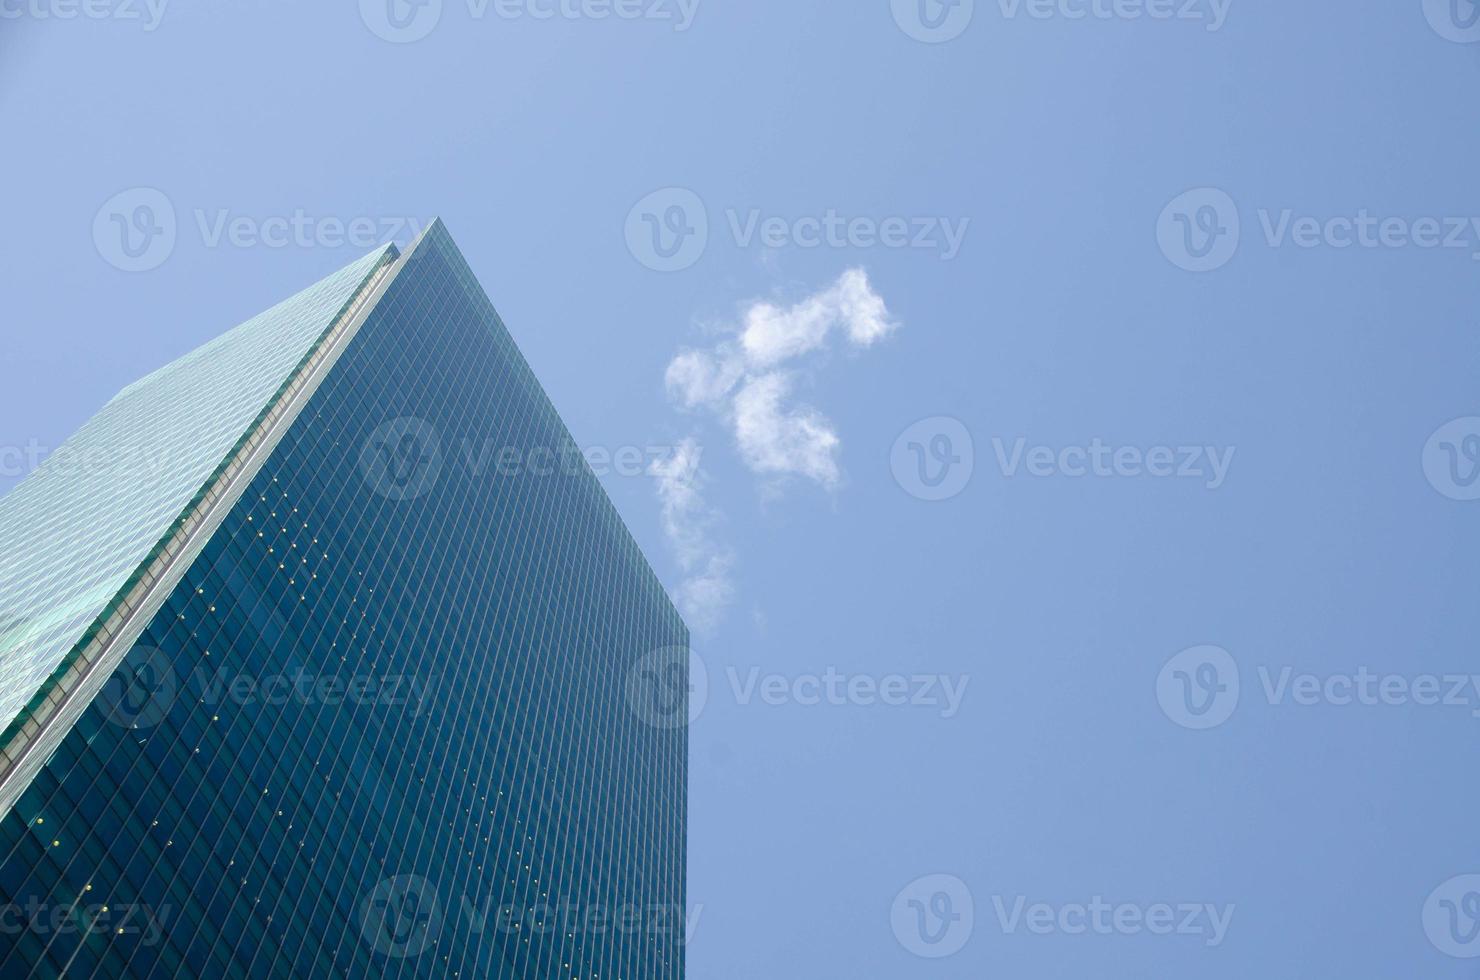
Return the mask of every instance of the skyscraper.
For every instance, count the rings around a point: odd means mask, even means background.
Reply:
[[[0,976],[408,976],[610,978],[682,977],[684,961],[687,630],[440,221],[405,252],[387,246],[124,390],[0,504]]]

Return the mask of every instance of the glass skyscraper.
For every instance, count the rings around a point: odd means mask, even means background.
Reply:
[[[552,977],[613,980],[684,975],[687,630],[440,221],[404,253],[386,247],[124,390],[0,505],[0,977]]]

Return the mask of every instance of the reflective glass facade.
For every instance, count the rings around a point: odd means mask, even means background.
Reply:
[[[30,701],[38,695],[196,495],[377,268],[390,257],[383,248],[124,389],[0,503],[0,732],[5,732]]]
[[[687,743],[682,721],[688,632],[440,222],[406,255],[358,333],[119,668],[0,826],[0,976],[141,977],[452,977],[679,978],[683,971]]]

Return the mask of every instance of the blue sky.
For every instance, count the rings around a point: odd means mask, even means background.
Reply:
[[[581,445],[689,463],[604,483],[667,584],[706,622],[695,646],[708,680],[691,732],[690,973],[696,977],[1267,976],[1476,977],[1479,850],[1473,830],[1477,563],[1479,202],[1474,175],[1480,29],[1471,0],[1305,5],[1258,0],[865,0],[857,3],[451,0],[436,4],[0,0],[0,115],[5,125],[5,385],[0,386],[0,490],[130,381],[432,216],[442,215]]]

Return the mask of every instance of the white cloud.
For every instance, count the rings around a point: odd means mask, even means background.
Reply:
[[[890,316],[883,300],[871,287],[865,272],[860,269],[852,269],[844,273],[836,287],[839,315],[847,327],[850,339],[855,345],[867,347],[894,331],[898,325]]]
[[[703,635],[713,633],[733,599],[735,590],[731,579],[732,560],[729,555],[711,555],[703,567],[682,582],[676,594],[676,601],[687,622]]]
[[[686,408],[716,403],[728,395],[743,374],[743,363],[726,345],[714,353],[690,350],[678,354],[669,365],[665,375],[665,383],[670,396]]]
[[[720,518],[718,513],[704,501],[701,490],[704,478],[699,466],[702,451],[691,436],[681,441],[669,458],[655,460],[650,466],[650,473],[655,479],[662,512],[664,530],[684,575],[684,580],[676,591],[675,599],[687,621],[696,629],[706,632],[713,629],[733,597],[734,590],[731,578],[733,555],[716,541],[713,531]]]
[[[753,472],[773,477],[802,476],[830,489],[839,485],[841,440],[830,421],[817,409],[804,405],[789,407],[785,404],[795,378],[777,369],[780,364],[826,347],[832,335],[841,332],[854,347],[869,347],[898,329],[882,298],[874,291],[863,269],[850,269],[827,288],[787,308],[759,300],[744,312],[741,324],[710,350],[686,350],[675,356],[666,369],[665,382],[670,399],[685,409],[708,408],[729,425],[744,462]]]
[[[673,358],[664,375],[669,398],[683,409],[709,411],[730,429],[742,462],[754,473],[768,477],[772,489],[789,476],[800,476],[832,491],[841,484],[841,439],[832,423],[813,406],[789,403],[797,375],[779,366],[804,355],[826,349],[833,335],[842,334],[853,347],[868,348],[898,328],[862,269],[850,269],[827,288],[787,308],[763,301],[752,303],[726,337],[709,350],[684,350]],[[688,438],[672,457],[653,464],[665,530],[685,576],[674,597],[687,619],[699,631],[711,630],[733,598],[733,551],[717,542],[714,529],[721,516],[703,499],[699,452],[693,438]]]
[[[853,269],[845,272],[835,285],[787,309],[765,302],[757,302],[746,313],[740,341],[747,360],[754,367],[765,368],[825,346],[829,333],[836,328],[843,328],[854,345],[867,347],[896,329],[882,299],[873,291],[863,270]]]
[[[782,406],[791,385],[791,378],[784,373],[774,372],[748,380],[735,397],[733,404],[733,423],[736,440],[745,463],[754,472],[773,475],[793,473],[805,476],[828,488],[836,487],[841,477],[837,457],[842,442],[828,420],[812,407],[802,405],[789,409]]]

